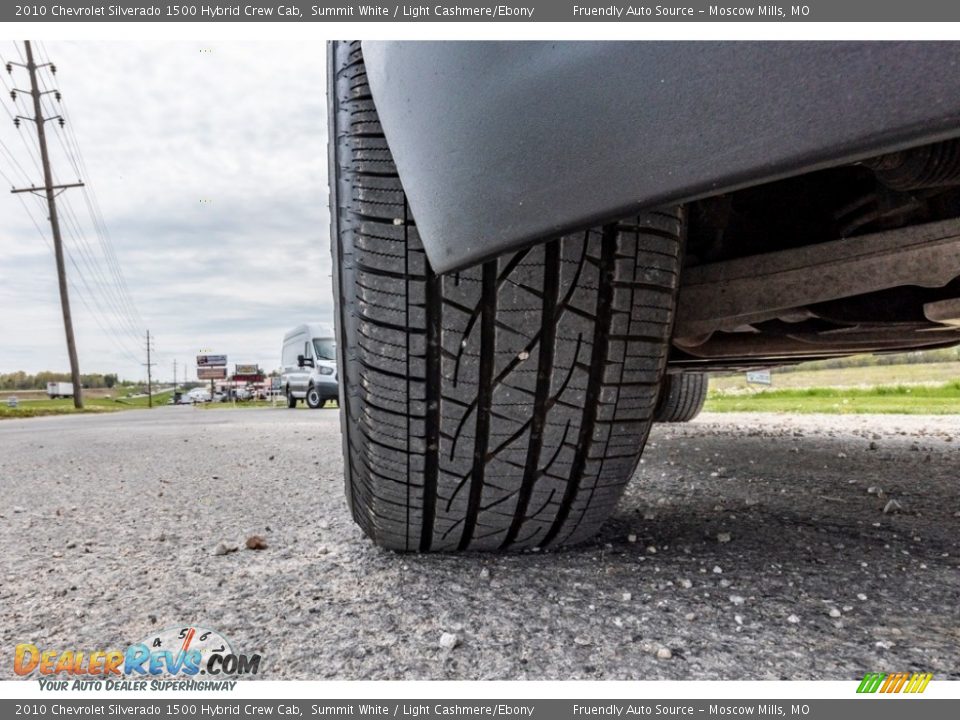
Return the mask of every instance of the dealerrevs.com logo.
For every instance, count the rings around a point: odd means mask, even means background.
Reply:
[[[149,680],[151,689],[188,689],[199,686],[203,689],[232,689],[236,677],[255,675],[259,672],[261,659],[259,654],[236,653],[230,644],[218,631],[196,626],[186,626],[167,629],[151,635],[123,650],[43,649],[31,643],[17,644],[14,654],[14,672],[20,676],[35,676],[40,680],[42,689],[101,689],[145,689]],[[205,676],[209,679],[202,683],[196,682],[197,676]]]

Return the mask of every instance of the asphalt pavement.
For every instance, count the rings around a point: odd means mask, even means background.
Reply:
[[[338,411],[166,407],[147,411],[0,421],[0,658],[0,678],[13,677],[12,648],[22,641],[57,650],[123,647],[163,628],[191,623],[217,629],[240,651],[263,654],[261,678],[284,679],[859,679],[867,671],[925,671],[960,680],[960,425],[955,417],[704,415],[690,424],[655,427],[643,461],[617,512],[594,542],[569,550],[508,555],[401,555],[379,550],[352,523],[344,502]],[[260,535],[266,547],[248,550],[245,541]]]

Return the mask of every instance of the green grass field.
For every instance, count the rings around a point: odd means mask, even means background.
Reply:
[[[960,380],[936,383],[863,386],[825,386],[827,378],[811,377],[806,380],[820,386],[759,389],[754,386],[744,389],[734,385],[725,387],[718,381],[716,388],[712,379],[705,410],[712,412],[771,412],[794,413],[867,414],[960,414]],[[812,373],[789,373],[782,376],[774,375],[774,386],[781,385],[781,378],[793,380],[789,375],[838,373],[842,371],[831,370]],[[878,370],[882,368],[850,368],[858,373],[864,370]],[[899,373],[898,366],[889,366],[892,372]],[[719,381],[731,379],[718,377]]]
[[[960,379],[960,362],[946,362],[817,369],[802,365],[789,371],[776,368],[772,370],[774,389],[843,388],[869,388],[879,386],[905,386],[948,383]],[[747,384],[744,373],[726,376],[716,375],[710,377],[710,390],[726,393],[752,393],[764,390],[764,386]]]
[[[148,407],[148,397],[126,398],[101,397],[94,393],[84,397],[84,408],[80,410],[75,409],[71,398],[50,399],[45,397],[19,397],[18,407],[12,408],[7,405],[7,397],[17,393],[7,393],[0,401],[0,419],[9,418],[37,417],[47,415],[82,413],[101,413]],[[172,393],[166,392],[153,395],[154,407],[165,405],[171,397]]]
[[[35,417],[50,415],[84,413],[82,414],[113,412],[134,409],[144,409],[148,407],[147,397],[129,398],[121,398],[103,397],[103,391],[92,391],[84,394],[84,407],[81,411],[75,409],[71,398],[50,399],[32,392],[25,397],[16,393],[6,393],[0,397],[0,419]],[[257,400],[232,402],[202,403],[193,406],[202,410],[225,410],[251,408],[267,408],[286,409],[286,400],[280,397],[275,404],[270,401]],[[166,406],[171,398],[172,392],[154,394],[153,407]],[[18,395],[18,407],[14,408],[8,407],[6,398],[12,395]],[[336,410],[338,406],[335,402],[329,402],[324,409]],[[301,410],[309,409],[301,403],[296,409]]]

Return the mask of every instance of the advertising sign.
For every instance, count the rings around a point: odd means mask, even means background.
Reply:
[[[207,367],[226,366],[227,362],[227,355],[212,355],[202,354],[197,356],[196,360],[196,364],[198,367]]]
[[[264,377],[261,373],[255,373],[253,374],[235,374],[232,379],[237,382],[249,382],[258,383],[263,381]]]
[[[226,367],[197,367],[197,376],[199,380],[212,380],[225,379],[227,375]]]
[[[244,375],[257,375],[261,373],[257,364],[236,364],[235,369],[235,375],[239,376]]]

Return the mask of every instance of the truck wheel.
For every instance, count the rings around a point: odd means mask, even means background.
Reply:
[[[307,405],[310,409],[319,409],[325,403],[318,389],[314,386],[310,386],[307,391],[305,401]]]
[[[708,385],[708,375],[703,373],[666,374],[661,387],[661,392],[654,419],[655,422],[686,422],[692,420],[701,412],[707,395]]]
[[[553,546],[590,539],[610,514],[635,469],[649,430],[664,370],[676,295],[683,216],[677,208],[647,212],[620,222],[569,235],[444,276],[435,275],[426,258],[368,88],[359,42],[331,45],[331,203],[337,326],[347,497],[356,523],[379,545],[401,551],[495,550]]]
[[[295,409],[297,404],[297,399],[292,393],[289,388],[286,389],[286,393],[287,405],[288,409]]]

